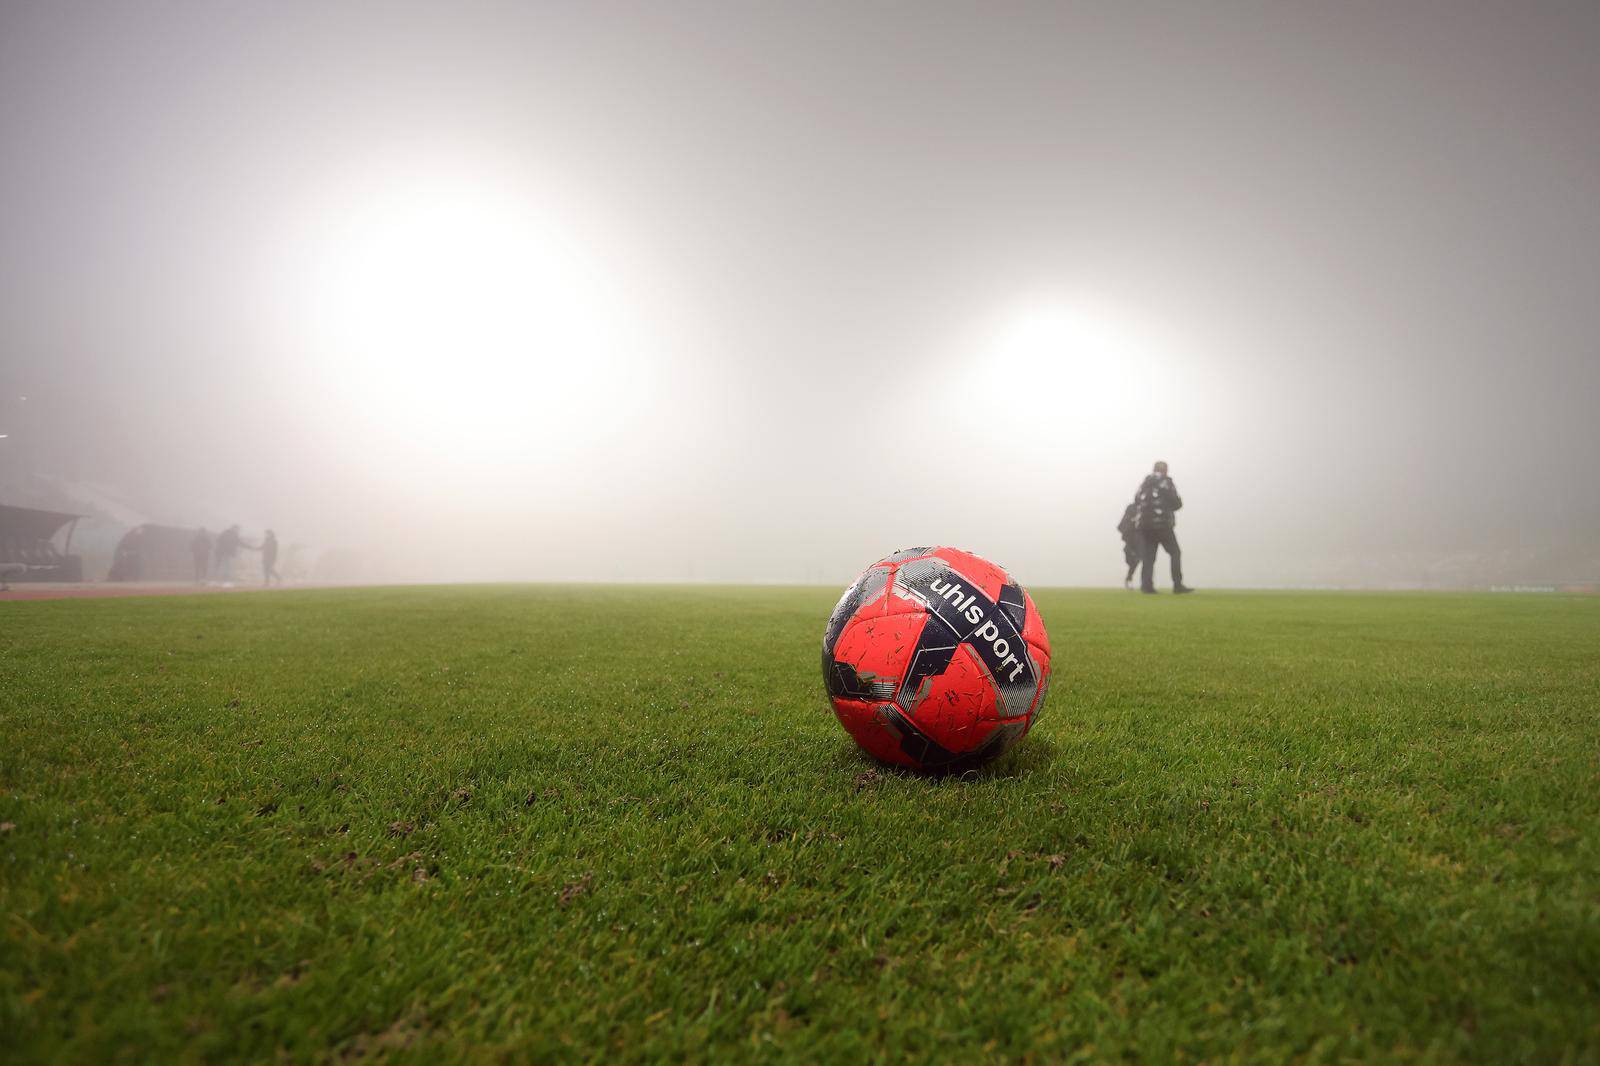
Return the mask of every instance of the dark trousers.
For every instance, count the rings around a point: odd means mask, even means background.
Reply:
[[[1174,587],[1182,586],[1181,551],[1173,528],[1140,530],[1142,567],[1141,572],[1141,589],[1154,590],[1153,571],[1158,548],[1165,549],[1170,559],[1172,580]]]

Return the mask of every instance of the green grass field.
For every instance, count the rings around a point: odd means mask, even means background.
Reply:
[[[834,589],[471,586],[0,604],[0,1060],[417,1058],[1090,1060],[1595,1062],[1600,1059],[1600,599],[1529,596],[1204,593],[1187,599],[1045,589],[1037,595],[1056,649],[1054,688],[1039,726],[1015,753],[976,777],[938,780],[873,769],[826,709],[816,659]]]

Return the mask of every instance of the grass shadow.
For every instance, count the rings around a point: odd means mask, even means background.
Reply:
[[[977,784],[989,781],[1018,779],[1049,765],[1058,755],[1057,745],[1047,738],[1029,736],[1003,756],[978,766],[956,766],[920,770],[882,762],[848,739],[840,744],[838,762],[841,768],[855,771],[858,775],[871,772],[906,780],[917,780],[940,784],[960,782]]]

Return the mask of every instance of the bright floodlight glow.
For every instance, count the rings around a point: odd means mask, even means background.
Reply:
[[[997,372],[1013,381],[1023,380],[1047,391],[1056,403],[1066,403],[1076,409],[1089,410],[1113,408],[1134,383],[1140,353],[1136,339],[1108,319],[1070,305],[1043,303],[1019,308],[1003,323],[992,356]]]
[[[975,378],[969,386],[999,411],[1017,411],[1015,432],[1036,435],[1039,443],[1111,449],[1137,439],[1166,406],[1171,368],[1160,333],[1110,306],[1083,299],[1037,298],[1018,303],[985,327],[969,369]]]
[[[331,390],[351,421],[382,447],[426,446],[436,459],[478,461],[569,453],[620,428],[643,393],[642,369],[620,299],[585,248],[567,231],[520,198],[485,183],[419,183],[395,187],[338,211],[306,257],[313,381]]]

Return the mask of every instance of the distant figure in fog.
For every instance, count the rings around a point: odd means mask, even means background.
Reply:
[[[196,531],[190,545],[194,563],[195,584],[203,584],[209,575],[212,550],[212,539],[209,533],[202,527]]]
[[[216,537],[214,549],[214,563],[217,575],[224,580],[231,580],[234,562],[243,543],[239,532],[239,528],[236,524],[227,528]]]
[[[1131,582],[1141,558],[1138,535],[1135,523],[1137,504],[1129,503],[1117,527],[1123,542],[1124,558],[1128,568],[1124,580],[1124,588],[1132,590]]]
[[[1154,594],[1153,571],[1158,548],[1164,548],[1170,559],[1174,593],[1182,594],[1194,591],[1182,583],[1181,550],[1174,532],[1175,512],[1184,505],[1169,475],[1167,462],[1159,461],[1154,464],[1153,472],[1144,479],[1136,493],[1133,504],[1141,554],[1141,593]]]
[[[282,579],[275,569],[275,565],[278,554],[278,541],[273,531],[268,529],[265,533],[260,549],[262,555],[263,577],[263,585],[268,587],[274,579],[281,585]]]

